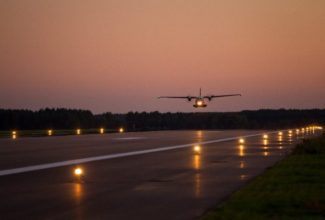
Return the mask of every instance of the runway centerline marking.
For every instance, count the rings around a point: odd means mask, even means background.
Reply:
[[[0,176],[4,176],[35,171],[46,169],[55,168],[65,166],[76,165],[89,162],[119,158],[145,154],[172,150],[190,147],[197,144],[202,145],[229,141],[236,140],[241,137],[242,138],[246,138],[259,136],[265,133],[266,132],[262,133],[255,134],[224,138],[207,141],[191,143],[187,144],[177,145],[172,146],[162,147],[151,149],[142,150],[120,153],[112,154],[85,158],[69,160],[44,164],[28,166],[10,169],[0,171]],[[267,132],[270,134],[275,132]]]
[[[125,137],[121,138],[113,138],[113,140],[139,140],[148,139],[145,137]]]

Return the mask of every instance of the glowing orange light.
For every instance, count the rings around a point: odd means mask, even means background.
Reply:
[[[53,132],[52,130],[48,130],[48,136],[51,136]]]
[[[245,142],[246,141],[242,138],[240,138],[238,142],[240,143],[238,144],[244,144]]]
[[[268,137],[267,133],[266,135],[265,133],[263,136],[264,139],[267,139]]]
[[[77,135],[80,135],[81,133],[81,129],[77,129],[76,132]]]
[[[201,147],[198,145],[196,145],[196,147],[195,145],[193,149],[196,154],[199,154],[201,151]]]
[[[239,145],[239,156],[243,157],[244,155],[245,157],[245,150],[244,145]]]
[[[104,134],[105,131],[104,128],[100,128],[99,132],[101,133],[99,134]]]
[[[264,146],[268,145],[268,140],[266,139],[263,140],[263,144]]]
[[[78,169],[77,167],[74,171],[74,174],[77,176],[81,176],[83,174],[83,170],[82,169],[78,167]]]
[[[124,132],[124,128],[120,127],[122,128],[119,128],[119,133],[123,133]]]
[[[278,135],[281,136],[283,135],[283,132],[279,131],[281,132],[278,132]]]
[[[202,101],[198,101],[197,104],[199,106],[203,105],[203,102]]]
[[[17,132],[16,131],[12,131],[12,139],[16,139],[17,137]]]

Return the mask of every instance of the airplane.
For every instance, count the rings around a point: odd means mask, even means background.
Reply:
[[[205,103],[205,99],[209,101],[212,101],[212,99],[217,98],[233,96],[241,96],[241,94],[236,94],[218,95],[212,95],[202,96],[201,91],[201,87],[199,91],[199,96],[161,96],[157,98],[159,99],[164,98],[181,99],[186,99],[190,102],[193,100],[191,99],[195,99],[195,103],[194,103],[193,107],[198,108],[203,108],[207,107],[207,104]]]

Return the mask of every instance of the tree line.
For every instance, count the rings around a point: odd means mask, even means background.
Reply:
[[[209,112],[177,113],[143,112],[131,112],[124,114],[116,114],[108,112],[101,114],[94,114],[88,110],[56,108],[47,108],[36,111],[26,110],[0,109],[0,130],[5,130],[18,129],[22,130],[41,129],[74,129],[78,127],[86,129],[93,128],[104,127],[108,129],[115,129],[122,126],[129,131],[162,130],[187,129],[270,129],[296,127],[304,126],[308,124],[325,124],[325,109],[311,109],[307,110],[283,109],[274,110],[270,109],[254,110],[247,110],[239,112]]]

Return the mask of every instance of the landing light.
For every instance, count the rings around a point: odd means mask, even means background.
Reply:
[[[81,133],[81,129],[77,129],[76,132],[77,135],[80,135]]]
[[[203,102],[202,101],[198,101],[197,104],[199,106],[203,105]]]
[[[281,136],[283,135],[283,132],[279,131],[281,132],[278,132],[278,135]]]
[[[292,130],[289,130],[288,133],[291,134],[292,134]]]
[[[16,131],[12,131],[12,135],[16,135],[18,133]]]
[[[124,132],[124,128],[119,128],[119,133],[123,133]]]
[[[48,136],[52,136],[53,131],[52,130],[48,130]]]
[[[268,137],[267,133],[266,135],[265,133],[263,136],[264,139],[267,139]]]

